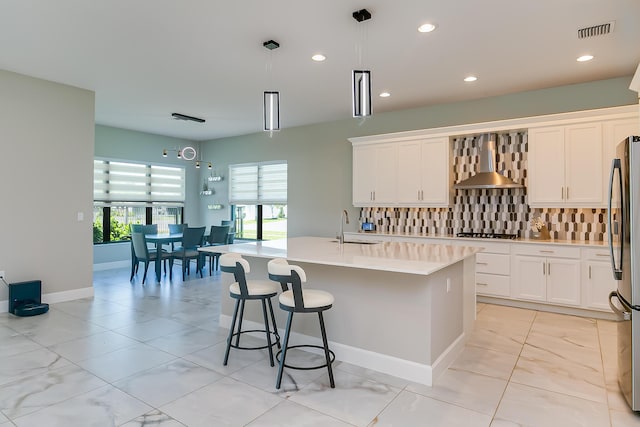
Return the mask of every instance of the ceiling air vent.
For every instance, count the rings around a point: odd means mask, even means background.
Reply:
[[[580,39],[598,36],[604,35],[608,34],[612,32],[614,28],[615,20],[607,23],[578,29],[578,38]]]

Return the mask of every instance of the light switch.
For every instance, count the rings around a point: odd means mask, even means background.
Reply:
[[[79,222],[84,221],[84,213],[80,211],[78,212],[77,213],[77,221]]]

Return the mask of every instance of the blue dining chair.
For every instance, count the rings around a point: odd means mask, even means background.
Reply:
[[[132,244],[137,262],[144,262],[144,273],[142,283],[145,283],[147,273],[150,262],[161,262],[164,260],[171,259],[171,254],[166,252],[161,252],[160,259],[157,259],[157,253],[155,250],[149,251],[146,240],[146,236],[144,232],[132,232]],[[170,281],[172,278],[172,269],[170,269]]]
[[[229,232],[230,227],[227,224],[223,226],[211,226],[209,235],[205,246],[218,246],[228,244],[228,240]],[[202,255],[209,260],[209,272],[212,276],[212,271],[216,269],[221,253],[215,252],[207,252]]]
[[[179,259],[182,261],[182,277],[185,281],[187,271],[188,271],[191,260],[195,259],[197,263],[197,269],[202,277],[202,258],[201,253],[196,249],[202,245],[202,243],[205,231],[205,227],[185,227],[183,230],[183,236],[182,245],[171,252],[170,264],[170,268],[172,268],[174,260]]]
[[[182,233],[184,229],[184,228],[188,226],[189,225],[185,223],[183,224],[168,224],[169,233],[171,234]],[[172,242],[171,244],[171,248],[172,252],[175,248],[174,247],[174,242]]]
[[[146,235],[151,234],[157,234],[158,230],[158,225],[156,224],[147,225],[139,224],[129,224],[131,235],[136,232],[141,232]],[[133,280],[134,275],[138,272],[139,263],[140,263],[135,254],[133,243],[133,239],[131,239],[131,255],[132,263],[130,281]],[[152,251],[156,251],[156,245],[151,244]],[[164,265],[164,271],[166,275],[166,261]]]
[[[229,226],[229,231],[228,235],[227,244],[232,244],[234,243],[235,235],[235,222],[231,220],[221,220],[221,226]]]
[[[182,233],[184,228],[188,226],[188,224],[184,223],[186,224],[168,224],[169,232],[170,234],[181,233]]]

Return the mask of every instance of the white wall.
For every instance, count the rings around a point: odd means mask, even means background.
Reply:
[[[89,91],[0,70],[0,270],[4,270],[7,281],[14,282],[36,279],[42,280],[43,294],[92,288],[92,214],[94,131],[94,93]],[[7,300],[7,287],[0,286],[0,300]],[[85,216],[83,221],[77,221],[78,212]]]

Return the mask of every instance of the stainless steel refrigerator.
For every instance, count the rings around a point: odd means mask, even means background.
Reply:
[[[609,303],[613,311],[619,315],[618,330],[618,381],[622,392],[633,411],[640,411],[640,137],[632,136],[619,143],[616,149],[616,157],[613,161],[610,175],[608,221],[608,237],[614,278],[618,288],[609,295]]]

